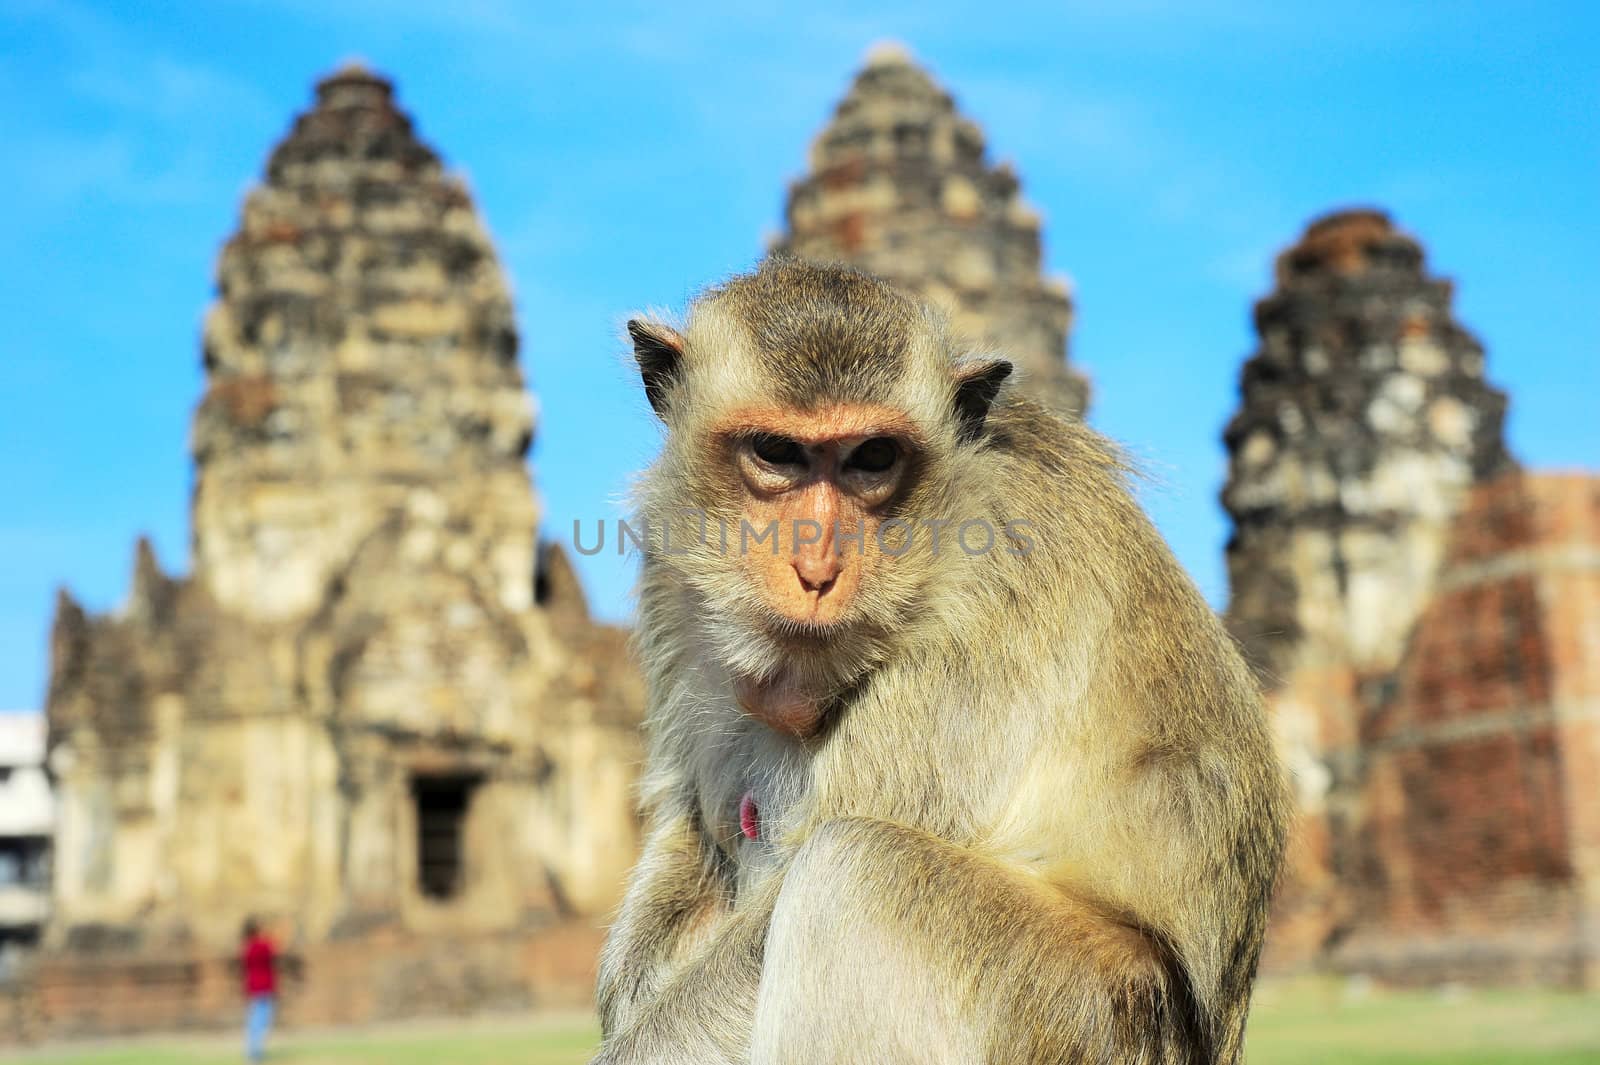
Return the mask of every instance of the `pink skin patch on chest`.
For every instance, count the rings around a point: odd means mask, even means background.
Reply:
[[[746,792],[741,798],[739,805],[739,820],[741,832],[747,840],[755,841],[759,838],[760,828],[758,811],[752,793]]]
[[[824,707],[813,695],[780,676],[759,681],[740,677],[735,686],[736,698],[745,712],[778,732],[803,738],[815,732],[823,715]]]

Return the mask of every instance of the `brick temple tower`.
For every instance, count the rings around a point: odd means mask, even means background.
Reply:
[[[1323,216],[1277,260],[1277,289],[1255,308],[1261,345],[1242,370],[1240,409],[1225,430],[1232,470],[1222,498],[1236,525],[1227,552],[1233,591],[1227,619],[1263,672],[1281,745],[1295,774],[1302,814],[1268,945],[1267,965],[1315,962],[1404,982],[1454,980],[1600,985],[1600,817],[1595,816],[1600,752],[1600,484],[1593,476],[1525,473],[1509,457],[1501,435],[1506,398],[1484,380],[1484,349],[1451,316],[1451,283],[1428,275],[1421,246],[1377,210],[1354,210]]]
[[[533,431],[507,284],[470,198],[396,106],[388,80],[351,66],[319,83],[316,102],[274,151],[219,259],[217,299],[204,324],[205,391],[194,418],[193,574],[169,578],[141,542],[128,605],[113,615],[90,617],[63,592],[53,632],[48,739],[60,810],[49,957],[39,976],[51,1031],[188,1023],[234,1007],[230,956],[241,918],[255,914],[304,959],[312,991],[289,1000],[301,1017],[331,1020],[544,998],[586,1000],[599,920],[615,901],[638,842],[632,801],[642,689],[624,654],[623,633],[590,623],[564,558],[552,551],[536,566],[538,510],[524,460]],[[573,950],[551,940],[571,929],[585,944]]]
[[[1021,197],[1019,180],[1009,165],[988,162],[982,130],[956,110],[953,100],[901,47],[887,44],[875,47],[830,121],[811,146],[810,173],[791,186],[786,211],[787,230],[772,250],[801,257],[849,262],[912,289],[945,310],[957,330],[979,344],[992,345],[1012,358],[1033,393],[1058,409],[1080,415],[1088,404],[1088,382],[1067,363],[1067,341],[1073,310],[1065,281],[1042,277],[1040,219]]]

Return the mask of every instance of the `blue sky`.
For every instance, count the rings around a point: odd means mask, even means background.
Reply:
[[[1237,367],[1251,349],[1250,304],[1268,289],[1270,258],[1315,214],[1344,204],[1379,203],[1427,244],[1434,270],[1457,280],[1457,315],[1487,343],[1491,378],[1511,392],[1510,444],[1533,467],[1600,466],[1599,379],[1600,8],[1582,4],[1267,3],[933,4],[774,6],[589,3],[562,13],[504,0],[256,0],[199,4],[0,1],[0,134],[6,179],[0,214],[0,709],[42,704],[54,587],[64,583],[95,609],[115,608],[126,594],[135,535],[150,532],[168,569],[188,568],[188,420],[200,387],[198,330],[219,245],[235,226],[240,199],[321,73],[355,55],[393,76],[423,135],[466,175],[510,273],[541,422],[533,459],[549,535],[568,539],[573,518],[615,517],[629,476],[655,449],[657,434],[615,337],[629,308],[680,305],[699,284],[752,263],[781,219],[782,194],[871,41],[903,39],[987,131],[994,155],[1014,160],[1046,222],[1047,268],[1074,278],[1079,312],[1072,354],[1095,380],[1094,424],[1130,445],[1156,476],[1144,498],[1213,603],[1224,603],[1221,427],[1235,404]],[[582,562],[591,599],[604,616],[625,617],[630,568],[609,554]]]

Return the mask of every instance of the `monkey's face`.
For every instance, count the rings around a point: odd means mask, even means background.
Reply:
[[[967,518],[955,503],[956,471],[980,444],[987,411],[1011,366],[1001,360],[958,360],[943,327],[929,312],[877,279],[832,267],[779,262],[733,282],[695,304],[684,333],[658,321],[636,319],[627,323],[647,398],[667,427],[666,447],[641,487],[641,514],[657,533],[670,527],[672,544],[661,543],[646,557],[646,583],[674,592],[673,636],[726,669],[746,710],[782,731],[804,736],[827,706],[886,656],[915,620],[953,557],[913,533],[923,522]]]
[[[908,414],[885,405],[837,402],[809,409],[741,405],[717,420],[705,435],[697,481],[718,487],[704,498],[717,527],[726,531],[726,546],[688,580],[703,598],[706,627],[733,679],[735,697],[746,712],[781,733],[804,737],[818,729],[834,698],[875,661],[903,622],[923,570],[896,556],[895,518],[916,496],[929,462],[923,435]]]
[[[859,618],[864,588],[870,586],[887,556],[879,548],[884,522],[913,483],[922,449],[918,434],[906,415],[883,406],[838,404],[807,412],[772,409],[736,412],[716,433],[738,505],[739,549],[735,556],[743,577],[769,615],[769,628],[778,636],[823,637]]]

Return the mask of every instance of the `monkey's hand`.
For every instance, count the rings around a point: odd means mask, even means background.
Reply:
[[[729,908],[723,886],[696,817],[689,810],[655,816],[642,856],[636,866],[618,916],[610,930],[600,958],[596,999],[606,1040],[633,1025],[642,1010],[652,1002],[688,954],[728,915]]]
[[[591,1065],[741,1065],[748,1061],[754,1009],[761,978],[764,941],[781,878],[774,876],[735,912],[721,921],[648,1001],[637,1001],[631,1024],[619,1028],[607,1027],[604,1048]]]

